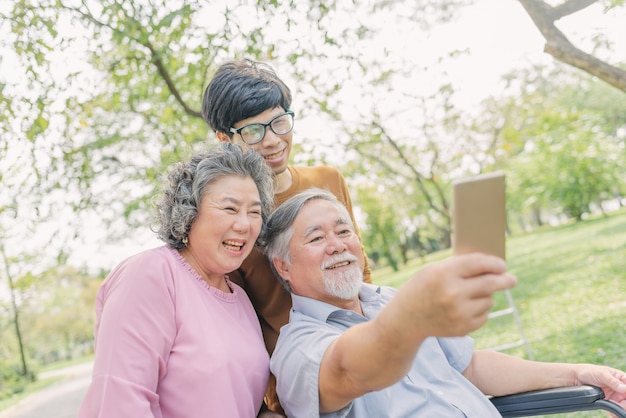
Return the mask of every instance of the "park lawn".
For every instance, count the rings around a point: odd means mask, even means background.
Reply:
[[[4,411],[17,404],[22,400],[28,396],[53,384],[58,381],[62,380],[64,377],[50,377],[52,378],[41,379],[34,382],[25,384],[22,391],[16,393],[11,396],[4,398],[0,398],[0,414]]]
[[[608,365],[626,370],[626,244],[626,209],[603,216],[599,216],[576,223],[543,228],[533,232],[507,238],[507,262],[510,270],[518,276],[518,285],[511,291],[533,359],[542,361],[589,362]],[[492,319],[481,329],[473,333],[477,348],[487,348],[520,340],[520,335],[512,314]],[[450,251],[428,255],[424,260],[413,260],[399,272],[392,273],[384,269],[373,271],[373,283],[400,287],[420,266],[450,256]],[[584,413],[554,415],[550,417],[607,417],[603,412],[586,412]],[[504,293],[495,296],[497,310],[508,306]],[[529,357],[524,346],[507,350],[511,354],[522,357]]]
[[[0,398],[0,413],[15,405],[28,396],[66,378],[65,376],[60,375],[37,379],[35,382],[24,384],[23,390],[16,393],[11,396],[4,398]],[[90,355],[67,361],[62,361],[44,366],[38,370],[38,374],[57,370],[87,362],[93,361],[93,355]]]
[[[2,412],[14,406],[28,396],[60,381],[68,377],[62,375],[54,376],[40,378],[31,383],[25,383],[23,389],[6,398],[0,398],[0,417]],[[44,366],[37,370],[37,374],[40,375],[57,370],[93,361],[93,355],[91,355],[72,359],[74,360],[61,361]]]

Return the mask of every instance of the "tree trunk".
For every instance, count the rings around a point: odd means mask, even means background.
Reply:
[[[11,275],[8,268],[8,260],[3,246],[0,245],[0,253],[2,254],[5,268],[5,273],[8,279],[11,299],[13,310],[13,321],[18,342],[22,365],[22,373],[24,378],[28,378],[29,373],[28,372],[27,362],[26,362],[23,343],[19,323],[19,314],[15,294],[14,283]]]

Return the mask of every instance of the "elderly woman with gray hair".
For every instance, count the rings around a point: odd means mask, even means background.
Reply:
[[[96,302],[96,342],[93,378],[78,417],[236,417],[275,416],[262,408],[269,375],[269,361],[257,316],[245,292],[228,279],[227,273],[237,269],[252,250],[273,205],[273,180],[271,171],[258,152],[227,143],[223,143],[206,153],[195,155],[188,161],[174,165],[169,175],[169,181],[158,204],[158,237],[167,244],[132,256],[113,269],[99,290]]]

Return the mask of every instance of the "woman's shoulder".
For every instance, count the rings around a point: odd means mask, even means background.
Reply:
[[[144,250],[128,257],[119,263],[113,270],[114,271],[120,268],[134,266],[140,266],[150,265],[154,263],[160,264],[163,263],[169,263],[175,259],[174,254],[172,254],[173,249],[166,245],[161,246]]]
[[[121,277],[131,276],[135,278],[134,281],[149,280],[154,280],[154,277],[161,277],[172,276],[166,273],[178,268],[176,266],[180,264],[176,260],[176,250],[166,245],[142,251],[127,258],[114,267],[108,275],[105,283],[119,281]]]
[[[174,280],[177,270],[174,254],[171,253],[172,249],[166,246],[143,251],[126,258],[111,271],[101,285],[97,295],[102,304],[111,297],[121,298],[137,305],[141,301],[150,301],[156,298],[172,298],[175,293],[175,285]]]

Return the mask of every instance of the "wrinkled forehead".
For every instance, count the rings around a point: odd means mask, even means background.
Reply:
[[[303,235],[308,235],[311,231],[321,229],[325,227],[334,227],[337,225],[344,225],[352,228],[352,223],[346,211],[329,201],[321,199],[315,199],[310,201],[306,202],[295,219],[293,226],[294,230],[299,232]]]

